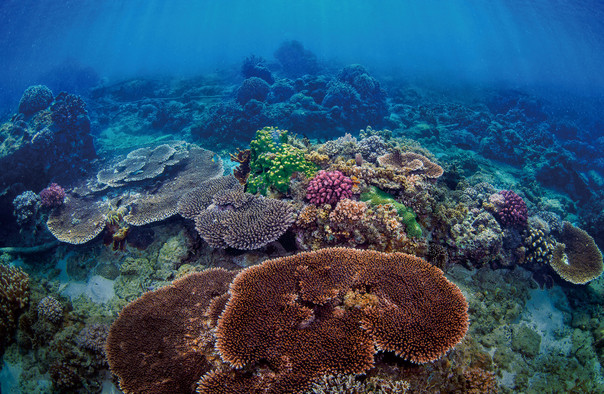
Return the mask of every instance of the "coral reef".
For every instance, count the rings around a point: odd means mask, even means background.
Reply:
[[[556,239],[562,243],[557,243],[550,263],[553,269],[564,279],[569,282],[576,284],[584,284],[598,277],[602,274],[604,267],[602,254],[595,243],[592,237],[584,231],[574,226],[568,222],[564,222],[561,235]]]
[[[242,105],[246,105],[250,100],[256,100],[262,102],[266,100],[270,90],[269,84],[263,79],[256,77],[251,77],[244,80],[237,93],[237,99],[238,103]]]
[[[424,156],[413,152],[401,152],[397,150],[397,151],[383,155],[376,159],[381,166],[399,171],[405,174],[410,174],[421,175],[430,179],[435,179],[440,177],[444,172],[442,168],[437,164],[431,161]]]
[[[193,219],[205,210],[210,205],[215,194],[222,191],[243,191],[243,186],[232,176],[224,176],[202,182],[199,187],[197,187],[184,194],[178,202],[178,213],[186,219]]]
[[[41,204],[40,197],[32,191],[25,191],[17,196],[13,201],[13,213],[16,219],[18,225],[23,226],[29,223],[35,222]]]
[[[76,193],[68,194],[64,204],[52,211],[47,222],[48,228],[55,237],[63,242],[78,244],[85,243],[100,234],[107,225],[111,226],[123,220],[124,224],[108,230],[117,237],[118,245],[127,235],[127,225],[140,226],[169,218],[178,213],[178,202],[184,194],[197,187],[204,181],[221,176],[223,171],[222,160],[213,161],[214,153],[195,146],[188,146],[180,156],[173,146],[164,144],[153,149],[140,148],[129,158],[137,161],[141,158],[144,162],[143,167],[137,167],[136,174],[132,175],[132,170],[124,170],[120,167],[119,180],[129,179],[122,176],[124,172],[132,176],[131,182],[141,182],[139,192],[134,194],[125,189],[123,197],[118,199],[119,207],[114,207],[102,196],[97,196],[99,192],[103,192],[105,188],[97,188],[97,179],[89,180],[87,189],[77,191],[81,193],[88,195],[80,197]],[[170,166],[170,158],[177,156],[179,165],[159,180],[154,179]],[[115,212],[119,212],[118,220],[113,220]],[[150,171],[139,172],[144,167]],[[115,184],[119,191],[119,184]]]
[[[310,182],[307,188],[307,193],[306,197],[312,204],[319,205],[327,204],[334,205],[340,200],[352,197],[352,191],[353,181],[338,171],[329,171],[320,170]]]
[[[420,237],[422,234],[421,226],[417,223],[416,216],[412,209],[399,202],[396,201],[393,196],[373,186],[368,191],[361,194],[360,199],[369,203],[374,206],[387,205],[391,205],[396,211],[399,216],[401,221],[405,226],[406,233],[411,237]]]
[[[495,207],[496,216],[503,226],[508,226],[525,227],[528,219],[528,212],[526,204],[521,196],[510,190],[503,190],[496,194],[491,196],[490,201]]]
[[[51,296],[45,296],[38,304],[37,309],[39,318],[43,319],[50,322],[54,324],[60,323],[63,317],[63,307],[59,301],[55,298]]]
[[[266,127],[256,132],[256,138],[250,142],[251,153],[250,168],[250,174],[247,183],[247,190],[251,193],[259,193],[264,195],[276,193],[287,193],[290,186],[290,179],[295,172],[303,173],[308,177],[312,177],[316,171],[315,165],[305,159],[303,151],[287,143],[287,131],[279,130],[272,127]]]

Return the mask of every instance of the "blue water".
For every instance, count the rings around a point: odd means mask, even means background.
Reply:
[[[435,1],[331,1],[309,0],[290,2],[275,0],[251,4],[245,0],[207,1],[64,1],[6,0],[0,7],[1,95],[16,94],[47,72],[69,62],[94,69],[99,76],[112,80],[144,75],[191,75],[238,63],[242,57],[252,54],[268,57],[282,40],[297,39],[322,59],[364,64],[377,72],[382,70],[413,78],[427,78],[451,82],[505,83],[515,86],[543,86],[599,95],[604,87],[604,11],[599,1]]]
[[[256,0],[0,0],[0,268],[17,265],[30,276],[29,300],[14,310],[13,321],[0,317],[0,372],[1,392],[119,392],[118,379],[109,372],[102,344],[119,311],[130,302],[188,272],[208,267],[235,269],[309,249],[336,246],[413,253],[444,270],[447,278],[459,285],[470,306],[470,335],[454,350],[433,364],[415,366],[389,355],[379,359],[380,366],[353,380],[359,386],[376,377],[410,383],[414,392],[464,392],[486,375],[484,386],[497,385],[501,392],[602,392],[604,357],[604,279],[596,274],[589,284],[572,284],[536,257],[550,259],[556,242],[563,240],[562,220],[587,231],[586,252],[593,263],[604,246],[604,4],[603,0]],[[221,247],[221,237],[208,241],[189,217],[170,214],[146,224],[124,221],[124,216],[180,176],[193,148],[180,139],[212,151],[210,162],[202,164],[231,174],[239,164],[232,154],[242,153],[265,125],[290,130],[288,134],[271,130],[274,146],[294,145],[322,155],[321,169],[349,166],[371,168],[350,176],[350,184],[363,189],[349,193],[355,203],[375,185],[385,190],[376,212],[396,199],[396,209],[380,214],[391,220],[379,227],[377,214],[352,229],[336,222],[326,206],[308,227],[289,221],[273,243],[249,251]],[[279,158],[274,151],[251,174],[244,189],[294,203],[297,215],[311,205],[304,170],[296,169],[292,183],[251,185]],[[395,146],[443,167],[444,175],[434,178],[409,170],[398,185],[368,175]],[[114,182],[100,179],[123,173],[128,152],[141,148],[171,151],[159,174],[127,182],[146,171],[142,157],[130,158],[133,171]],[[19,109],[23,92],[33,85],[45,85],[53,92],[50,101],[31,113]],[[525,218],[504,218],[502,190],[511,190],[524,204]],[[99,227],[91,240],[71,242],[70,223],[76,233],[87,219]],[[38,306],[48,296],[63,307],[56,322],[47,321]],[[299,45],[307,52],[289,68],[277,51]],[[42,189],[66,191],[68,199],[42,207]],[[67,206],[75,212],[55,234],[50,216]],[[257,59],[261,80],[245,75],[245,67]],[[214,203],[215,215],[228,215],[236,205]],[[246,366],[260,376],[275,366]],[[72,207],[80,202],[90,217]],[[315,318],[305,320],[304,328],[314,326]],[[366,142],[360,129],[375,138]]]

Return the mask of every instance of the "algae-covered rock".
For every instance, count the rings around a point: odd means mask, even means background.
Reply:
[[[184,259],[188,256],[189,250],[189,239],[184,230],[170,238],[164,243],[159,252],[156,264],[156,271],[153,275],[160,280],[166,280],[172,276],[175,268],[181,265]]]
[[[528,357],[533,357],[539,354],[541,342],[541,336],[531,328],[523,324],[524,325],[513,327],[511,345],[513,350],[522,354]]]

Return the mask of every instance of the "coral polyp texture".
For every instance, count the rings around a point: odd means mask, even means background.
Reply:
[[[353,181],[344,175],[339,171],[328,171],[320,170],[310,182],[307,191],[306,198],[313,204],[317,205],[328,204],[333,205],[342,199],[349,198],[352,196]]]
[[[24,310],[29,301],[30,290],[29,285],[29,276],[21,269],[0,264],[0,357],[4,350],[4,346],[12,335],[17,326],[17,320],[20,312]]]
[[[51,296],[45,296],[38,304],[37,311],[40,318],[48,321],[52,323],[58,323],[62,320],[63,316],[63,307],[59,301],[55,298]]]
[[[581,229],[574,226],[568,222],[564,222],[561,235],[557,238],[561,243],[557,244],[553,252],[551,263],[552,268],[565,280],[574,284],[584,284],[600,276],[604,269],[602,253],[598,248],[593,239],[590,235]]]
[[[375,350],[391,351],[412,362],[423,363],[440,358],[463,338],[468,328],[467,302],[459,289],[445,278],[441,270],[414,256],[400,253],[387,254],[376,252],[342,248],[334,248],[271,260],[245,270],[236,277],[230,289],[231,297],[218,323],[216,331],[216,347],[223,359],[236,368],[253,367],[264,361],[273,369],[270,378],[270,392],[290,392],[305,389],[313,379],[329,373],[364,373],[373,367]],[[370,300],[346,305],[343,298],[351,292],[359,296],[347,299]]]
[[[51,183],[47,188],[43,189],[40,193],[40,200],[43,207],[50,208],[54,208],[59,206],[63,204],[65,197],[65,190],[61,186],[56,183]]]
[[[203,333],[207,331],[204,318],[204,310],[212,300],[226,293],[235,273],[220,269],[211,269],[198,273],[194,273],[177,280],[169,286],[147,293],[124,308],[117,319],[111,326],[107,339],[106,352],[111,371],[119,377],[120,388],[126,393],[190,393],[194,391],[194,385],[199,377],[210,370],[210,363],[196,345]]]
[[[496,195],[491,196],[490,201],[494,204],[496,211],[496,215],[502,225],[506,226],[525,227],[527,222],[528,214],[527,206],[523,199],[512,190],[502,190]]]
[[[288,193],[291,177],[295,172],[299,172],[310,178],[314,175],[317,169],[315,165],[306,159],[303,151],[287,143],[287,130],[280,130],[273,127],[264,127],[263,129],[256,131],[256,138],[250,142],[251,157],[250,162],[250,173],[247,182],[247,191],[251,193],[259,193],[265,195],[272,193]]]
[[[235,189],[233,190],[224,190],[214,195],[213,202],[210,206],[195,217],[195,228],[201,236],[210,246],[220,248],[230,247],[246,250],[258,249],[275,240],[285,233],[295,220],[295,214],[290,204],[284,201],[245,193],[241,190]]]

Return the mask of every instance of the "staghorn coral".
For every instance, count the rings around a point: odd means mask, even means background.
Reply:
[[[0,357],[4,350],[4,346],[12,335],[17,326],[17,319],[19,314],[28,305],[30,292],[29,283],[29,276],[21,269],[0,264]]]
[[[214,196],[213,204],[195,217],[195,228],[211,247],[222,248],[231,247],[246,250],[258,249],[279,238],[291,225],[295,219],[295,215],[290,204],[280,200],[245,193],[241,190],[222,190]]]
[[[342,199],[349,198],[352,196],[352,191],[353,181],[349,178],[345,176],[339,171],[329,171],[320,170],[310,182],[307,188],[307,193],[306,197],[312,204],[319,205],[328,204],[333,205]]]
[[[561,242],[556,245],[550,265],[563,279],[574,284],[584,284],[600,276],[604,270],[602,253],[598,248],[591,236],[580,228],[574,227],[570,222],[564,222],[562,231],[557,240]]]
[[[442,271],[414,256],[397,253],[392,254],[341,248],[334,248],[266,261],[260,265],[247,268],[236,277],[230,288],[231,297],[219,320],[216,332],[216,347],[224,360],[236,368],[252,368],[264,360],[271,369],[270,386],[263,388],[268,392],[287,392],[307,389],[312,380],[329,373],[363,373],[373,367],[373,356],[376,350],[391,351],[410,361],[422,363],[438,359],[460,341],[468,327],[467,302],[457,287],[445,279]],[[378,302],[345,308],[343,296],[351,290],[376,295]]]
[[[175,281],[169,286],[145,294],[125,307],[111,327],[107,338],[106,353],[111,371],[119,377],[120,387],[125,393],[157,392],[172,393],[184,393],[193,391],[195,382],[210,369],[210,363],[197,347],[200,339],[208,329],[203,318],[203,312],[213,299],[226,293],[235,273],[220,269],[211,269],[202,272],[190,274]]]
[[[51,296],[47,296],[39,301],[37,309],[38,317],[42,319],[50,322],[54,324],[58,323],[62,320],[63,316],[63,307],[59,301],[55,298]]]
[[[423,155],[411,152],[401,152],[397,150],[379,157],[377,160],[380,166],[390,168],[405,174],[414,174],[423,176],[430,179],[436,179],[443,175],[443,169],[437,164],[431,161]]]
[[[53,102],[53,95],[51,90],[46,85],[38,85],[34,86],[31,86],[26,89],[21,98],[19,103],[18,112],[30,117],[37,112],[47,108]]]
[[[177,208],[180,215],[187,219],[193,219],[205,210],[210,205],[215,194],[223,190],[243,191],[243,187],[239,184],[234,176],[230,175],[207,180],[201,183],[199,187],[194,188],[182,196],[178,202]]]
[[[325,375],[313,382],[309,390],[305,391],[304,394],[361,394],[365,393],[380,394],[405,394],[410,388],[410,384],[406,381],[398,381],[394,382],[376,377],[372,377],[361,381],[356,375]]]

